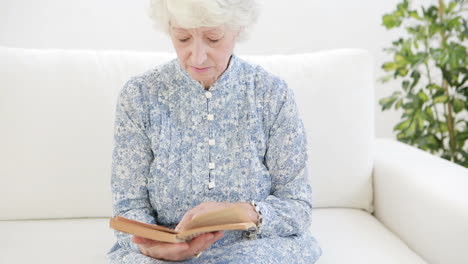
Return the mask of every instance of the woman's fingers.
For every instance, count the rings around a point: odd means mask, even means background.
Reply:
[[[137,236],[133,236],[132,241],[138,245],[142,253],[153,258],[176,261],[192,258],[195,255],[205,250],[218,240],[223,237],[223,232],[215,232],[213,233],[209,233],[203,234],[186,243],[168,243],[156,241]]]
[[[187,223],[188,222],[199,215],[212,211],[222,209],[234,205],[234,203],[224,202],[204,202],[186,212],[186,213],[181,220],[175,229],[177,231],[182,231]]]
[[[186,258],[180,258],[188,254],[182,253],[190,249],[188,243],[169,243],[151,240],[152,239],[148,239],[134,235],[132,241],[137,244],[142,254],[158,259],[173,260],[181,260]]]
[[[132,239],[133,243],[144,246],[149,247],[153,246],[158,243],[160,242],[156,241],[142,237],[135,235],[133,235]]]
[[[214,232],[200,235],[188,242],[184,243],[168,243],[156,241],[137,236],[133,236],[132,241],[137,244],[141,252],[146,255],[154,258],[174,261],[178,261],[188,259],[210,247],[215,242],[223,237],[224,233],[222,232]],[[177,226],[176,231],[182,231],[187,223],[198,215],[215,210],[234,205],[231,203],[205,202],[193,208],[187,212]]]
[[[208,234],[203,234],[195,238],[189,242],[188,241],[189,247],[188,254],[193,256],[194,255],[204,250],[209,247],[212,243],[211,241],[213,240],[215,236],[211,233],[206,233]]]
[[[184,243],[163,243],[157,247],[153,247],[152,250],[153,252],[157,252],[160,259],[171,260],[176,261],[183,260],[191,257],[184,253],[189,250],[190,247],[188,243],[182,242]]]
[[[186,223],[187,222],[193,218],[193,213],[191,213],[195,208],[186,213],[176,227],[175,230],[178,232],[182,231],[184,226]]]
[[[224,236],[223,232],[215,232],[211,233],[208,233],[198,236],[189,242],[188,241],[189,246],[188,253],[190,257],[192,257],[197,254],[207,249],[214,243]]]

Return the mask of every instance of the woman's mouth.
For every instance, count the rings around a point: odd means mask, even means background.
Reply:
[[[199,73],[203,73],[209,70],[210,68],[211,67],[206,67],[200,68],[192,66],[191,67],[195,72]]]

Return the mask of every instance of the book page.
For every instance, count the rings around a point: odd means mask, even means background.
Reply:
[[[123,232],[140,236],[146,238],[159,241],[173,243],[182,242],[185,241],[177,238],[176,234],[169,232],[159,230],[147,226],[151,224],[147,224],[141,225],[143,223],[131,220],[130,221],[114,218],[110,218],[110,227],[116,230]]]
[[[198,216],[187,223],[183,231],[186,231],[192,229],[210,226],[231,224],[246,223],[250,223],[251,221],[246,213],[242,207],[238,206],[233,206],[227,208],[211,212]]]
[[[183,240],[190,240],[195,237],[208,232],[222,231],[235,230],[248,230],[252,228],[256,228],[256,225],[252,222],[248,222],[250,223],[240,223],[230,224],[218,225],[195,228],[185,231],[182,232],[177,235],[177,238]]]
[[[124,217],[118,216],[116,216],[115,219],[121,222],[125,222],[134,224],[145,227],[150,229],[162,231],[167,232],[173,234],[177,234],[178,232],[172,229],[157,225],[145,223],[129,219]]]

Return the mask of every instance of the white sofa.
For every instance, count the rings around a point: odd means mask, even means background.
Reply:
[[[318,264],[339,263],[377,263],[400,264],[433,263],[468,264],[468,170],[413,148],[391,140],[374,139],[374,120],[372,59],[365,50],[334,50],[310,54],[283,56],[246,57],[283,77],[294,90],[301,114],[308,132],[309,148],[309,170],[314,191],[314,203],[312,231],[324,250]],[[114,110],[118,92],[126,80],[174,57],[170,54],[114,51],[79,51],[23,49],[0,47],[0,263],[69,263],[106,263],[105,255],[115,240],[108,226],[108,218],[111,214],[110,173]]]

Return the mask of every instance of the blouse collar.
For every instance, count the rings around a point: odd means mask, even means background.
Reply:
[[[239,59],[236,55],[232,54],[227,68],[210,87],[208,91],[214,91],[220,89],[226,88],[229,81],[235,80],[239,74],[240,63]],[[176,58],[176,67],[181,74],[189,81],[189,86],[190,86],[199,91],[206,92],[205,88],[197,81],[193,79],[187,71],[182,67]]]

